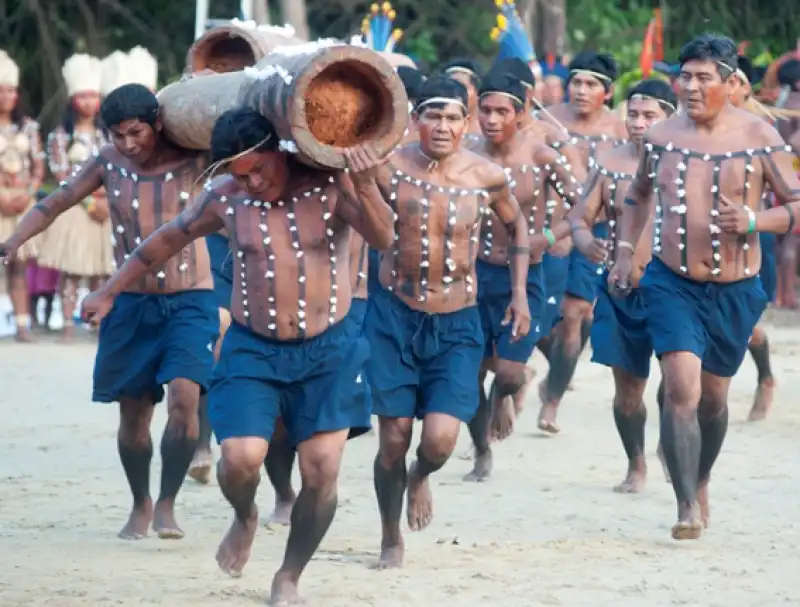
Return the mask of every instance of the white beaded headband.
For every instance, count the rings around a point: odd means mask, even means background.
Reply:
[[[671,103],[665,100],[649,95],[637,93],[630,97],[630,100],[633,101],[652,100],[664,105],[665,105],[674,111],[676,110],[675,106]]]
[[[446,69],[444,73],[450,73],[455,72],[468,74],[478,79],[478,74],[473,70],[466,67],[460,66],[453,66]]]
[[[490,90],[485,92],[480,95],[481,100],[484,96],[496,94],[504,96],[509,98],[521,104],[524,104],[523,100],[513,94],[502,91],[496,91]]]
[[[455,98],[443,97],[432,97],[419,103],[416,107],[417,111],[428,105],[433,104],[456,104],[462,107],[467,112],[467,106],[460,100]]]
[[[265,144],[271,139],[272,135],[270,134],[253,146],[229,157],[218,161],[209,166],[195,181],[195,185],[205,178],[207,183],[214,178],[218,169],[222,166],[238,159],[256,150]]]
[[[574,69],[570,71],[570,75],[577,74],[582,74],[591,76],[596,78],[602,81],[610,83],[612,80],[609,76],[595,71],[584,69]]]

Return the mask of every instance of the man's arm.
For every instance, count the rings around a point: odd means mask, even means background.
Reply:
[[[595,168],[591,172],[582,196],[577,204],[573,206],[566,216],[553,228],[552,233],[557,242],[572,234],[576,246],[580,252],[586,254],[584,250],[593,239],[591,232],[591,228],[594,224],[605,202],[604,197],[604,180],[599,170]],[[588,233],[588,239],[584,233]]]
[[[763,131],[764,145],[774,149],[771,153],[761,157],[763,168],[764,179],[774,193],[777,200],[780,205],[773,208],[755,213],[755,226],[757,232],[786,233],[794,229],[796,216],[800,211],[800,182],[793,166],[795,156],[791,147],[786,144],[778,132],[771,126],[765,123],[759,126]]]
[[[370,246],[378,250],[386,250],[392,245],[394,237],[394,213],[386,201],[378,186],[376,179],[349,178],[353,173],[348,174],[341,172],[338,178],[338,194],[335,207],[335,213],[341,220],[350,225],[362,236]]]
[[[654,180],[658,178],[653,172],[652,146],[645,139],[643,150],[634,178],[625,196],[624,203],[627,207],[626,212],[622,216],[629,215],[629,219],[621,223],[617,231],[619,243],[628,243],[617,249],[632,252],[636,247],[650,216],[650,203],[654,188]]]
[[[492,174],[488,181],[489,204],[505,228],[510,238],[513,242],[508,251],[512,281],[512,294],[516,295],[526,293],[526,286],[530,252],[526,220],[522,213],[517,200],[513,195],[509,186],[508,177],[501,167],[493,167]]]
[[[572,173],[581,183],[585,182],[587,175],[587,171],[579,149],[571,140],[570,135],[561,129],[554,127],[548,123],[543,123],[547,128],[547,144],[555,149],[566,158],[568,167]]]
[[[92,158],[77,174],[44,199],[36,204],[25,215],[17,226],[15,231],[5,244],[7,248],[16,249],[33,237],[47,229],[55,220],[58,216],[84,200],[102,185],[103,168],[98,158]]]
[[[223,215],[225,207],[214,190],[205,190],[178,216],[155,231],[136,248],[127,260],[109,279],[101,289],[105,295],[113,297],[124,291],[142,277],[154,271],[194,240],[211,234],[224,227]]]

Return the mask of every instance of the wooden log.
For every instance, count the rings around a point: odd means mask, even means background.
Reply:
[[[310,165],[342,169],[347,165],[341,148],[369,142],[380,156],[388,154],[401,140],[405,132],[408,115],[408,99],[402,82],[387,61],[373,50],[330,41],[321,41],[300,46],[278,48],[245,72],[253,78],[252,84],[242,89],[244,102],[259,111],[273,123],[280,138],[282,147],[298,153],[298,159]]]
[[[177,145],[194,150],[208,150],[210,146],[210,139],[215,121],[225,111],[240,106],[241,88],[253,82],[241,71],[231,73],[200,75],[193,77],[187,77],[164,88],[157,95],[159,102],[162,122],[166,136]]]
[[[231,23],[212,28],[193,43],[187,54],[185,73],[194,73],[208,70],[219,73],[226,73],[240,70],[248,66],[252,66],[277,47],[303,44],[303,41],[295,36],[293,29],[273,26],[248,27],[238,23]]]

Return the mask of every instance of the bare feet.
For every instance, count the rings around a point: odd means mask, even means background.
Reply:
[[[254,504],[251,513],[245,521],[235,518],[229,530],[223,539],[217,551],[216,560],[221,570],[232,577],[241,577],[243,568],[249,559],[258,524],[258,509]]]
[[[176,522],[174,515],[174,502],[165,500],[157,502],[154,514],[152,527],[160,539],[182,539],[185,534]]]
[[[297,580],[288,574],[278,571],[273,579],[270,600],[270,605],[277,607],[278,606],[300,605],[302,602],[298,595],[297,588]]]
[[[642,492],[645,486],[647,473],[646,466],[642,467],[641,465],[638,467],[633,469],[629,469],[626,479],[620,484],[614,487],[614,491],[618,493],[637,493]]]
[[[543,431],[552,434],[556,434],[560,432],[560,427],[556,424],[556,420],[558,408],[557,404],[548,402],[547,398],[546,379],[539,383],[539,395],[542,405],[539,413],[538,428]]]
[[[152,501],[148,499],[145,503],[138,507],[133,508],[126,524],[118,534],[119,538],[127,540],[139,540],[147,537],[150,524],[153,519],[153,508]]]
[[[688,506],[679,506],[679,520],[672,528],[671,534],[674,540],[690,540],[699,539],[702,533],[703,525],[701,517],[699,504],[696,502]]]
[[[458,456],[458,459],[466,461],[470,461],[475,459],[474,447],[471,446]]]
[[[663,472],[665,477],[666,483],[671,483],[671,477],[666,462],[661,444],[659,443],[656,454],[658,459],[661,464]]]
[[[475,457],[475,462],[473,470],[463,478],[464,481],[475,482],[483,482],[489,479],[493,468],[493,458],[491,449],[488,449],[485,454]]]
[[[274,510],[267,519],[267,525],[273,524],[276,525],[289,526],[291,519],[291,514],[295,499],[294,498],[290,501],[276,501]]]
[[[213,465],[213,455],[210,449],[201,448],[197,450],[187,473],[188,476],[197,482],[204,485],[209,484],[211,477]]]
[[[432,494],[430,489],[428,477],[420,477],[416,471],[416,462],[409,471],[408,476],[407,503],[407,519],[409,527],[412,531],[420,531],[426,528],[432,520],[433,516],[433,511]]]
[[[775,385],[775,378],[770,378],[759,383],[756,392],[753,405],[747,419],[752,422],[755,421],[761,421],[765,419],[772,405]]]
[[[382,546],[380,558],[371,568],[377,570],[383,570],[402,567],[404,554],[404,543],[401,537],[398,543]]]
[[[14,338],[17,343],[35,343],[36,339],[35,338],[29,329],[17,327],[16,333]]]
[[[490,426],[490,433],[493,440],[500,441],[509,437],[513,432],[516,415],[513,399],[509,396],[504,398],[499,401],[495,400],[491,415]]]
[[[526,365],[524,373],[524,382],[521,388],[513,396],[513,400],[516,417],[519,417],[524,407],[524,401],[529,387],[536,374],[535,370],[527,366]]]
[[[702,481],[698,484],[697,493],[697,498],[700,510],[700,513],[704,528],[708,528],[710,525],[710,510],[708,488],[708,481],[702,482]]]
[[[62,335],[58,338],[57,343],[62,344],[69,344],[73,343],[75,335],[75,326],[65,326],[62,331]]]

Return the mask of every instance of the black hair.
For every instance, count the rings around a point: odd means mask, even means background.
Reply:
[[[139,84],[127,84],[112,90],[102,103],[100,114],[103,122],[107,129],[116,126],[125,121],[136,119],[153,127],[159,115],[159,105],[155,94],[145,87]]]
[[[78,118],[77,113],[70,100],[66,108],[62,117],[61,126],[67,134],[71,136],[73,135]],[[104,130],[104,125],[99,112],[94,116],[93,123],[96,129]]]
[[[606,77],[609,80],[600,79],[607,92],[617,77],[619,69],[617,63],[612,55],[608,53],[600,53],[589,51],[585,51],[576,55],[569,64],[568,68],[570,79],[574,70],[584,70],[596,73]]]
[[[628,102],[634,95],[641,95],[657,100],[661,109],[665,111],[668,116],[673,114],[676,110],[678,101],[675,93],[669,84],[659,79],[648,79],[640,82],[630,89],[625,97]]]
[[[466,88],[462,83],[445,76],[436,76],[426,80],[421,89],[415,109],[417,109],[428,100],[438,97],[452,99],[459,101],[463,104],[465,116],[467,111],[468,95]],[[425,106],[440,109],[445,105],[440,103],[433,103]]]
[[[738,67],[738,56],[736,44],[729,38],[718,34],[706,33],[692,39],[681,47],[678,60],[681,67],[689,61],[707,61],[714,62],[722,79],[726,80]]]
[[[510,100],[516,112],[522,111],[525,98],[525,90],[521,81],[503,70],[490,70],[484,77],[482,85],[479,92],[480,97],[486,94],[499,93],[506,95],[511,96]]]
[[[211,156],[212,162],[225,161],[247,150],[262,152],[267,151],[276,151],[279,147],[279,138],[272,123],[265,117],[257,111],[247,106],[226,111],[219,116],[214,125],[211,136]]]
[[[779,67],[777,76],[780,85],[790,87],[792,91],[796,91],[800,90],[800,60],[796,59],[790,59],[786,61]]]
[[[413,105],[420,95],[422,87],[426,80],[425,75],[418,69],[407,66],[399,66],[396,71],[404,86],[408,97]]]
[[[754,75],[755,71],[751,61],[747,57],[739,55],[737,58],[737,64],[738,68],[745,76],[750,84],[754,84]]]
[[[767,67],[763,66],[753,66],[753,78],[752,76],[751,84],[755,85],[761,83],[765,76],[767,71]]]
[[[482,71],[478,63],[472,59],[464,57],[453,59],[445,63],[442,67],[442,73],[446,75],[455,68],[461,68],[470,72],[466,74],[472,84],[477,90],[480,86],[482,75]]]
[[[505,72],[525,85],[531,87],[535,86],[535,77],[529,64],[517,57],[509,57],[497,60],[490,70],[492,72],[499,70]]]

